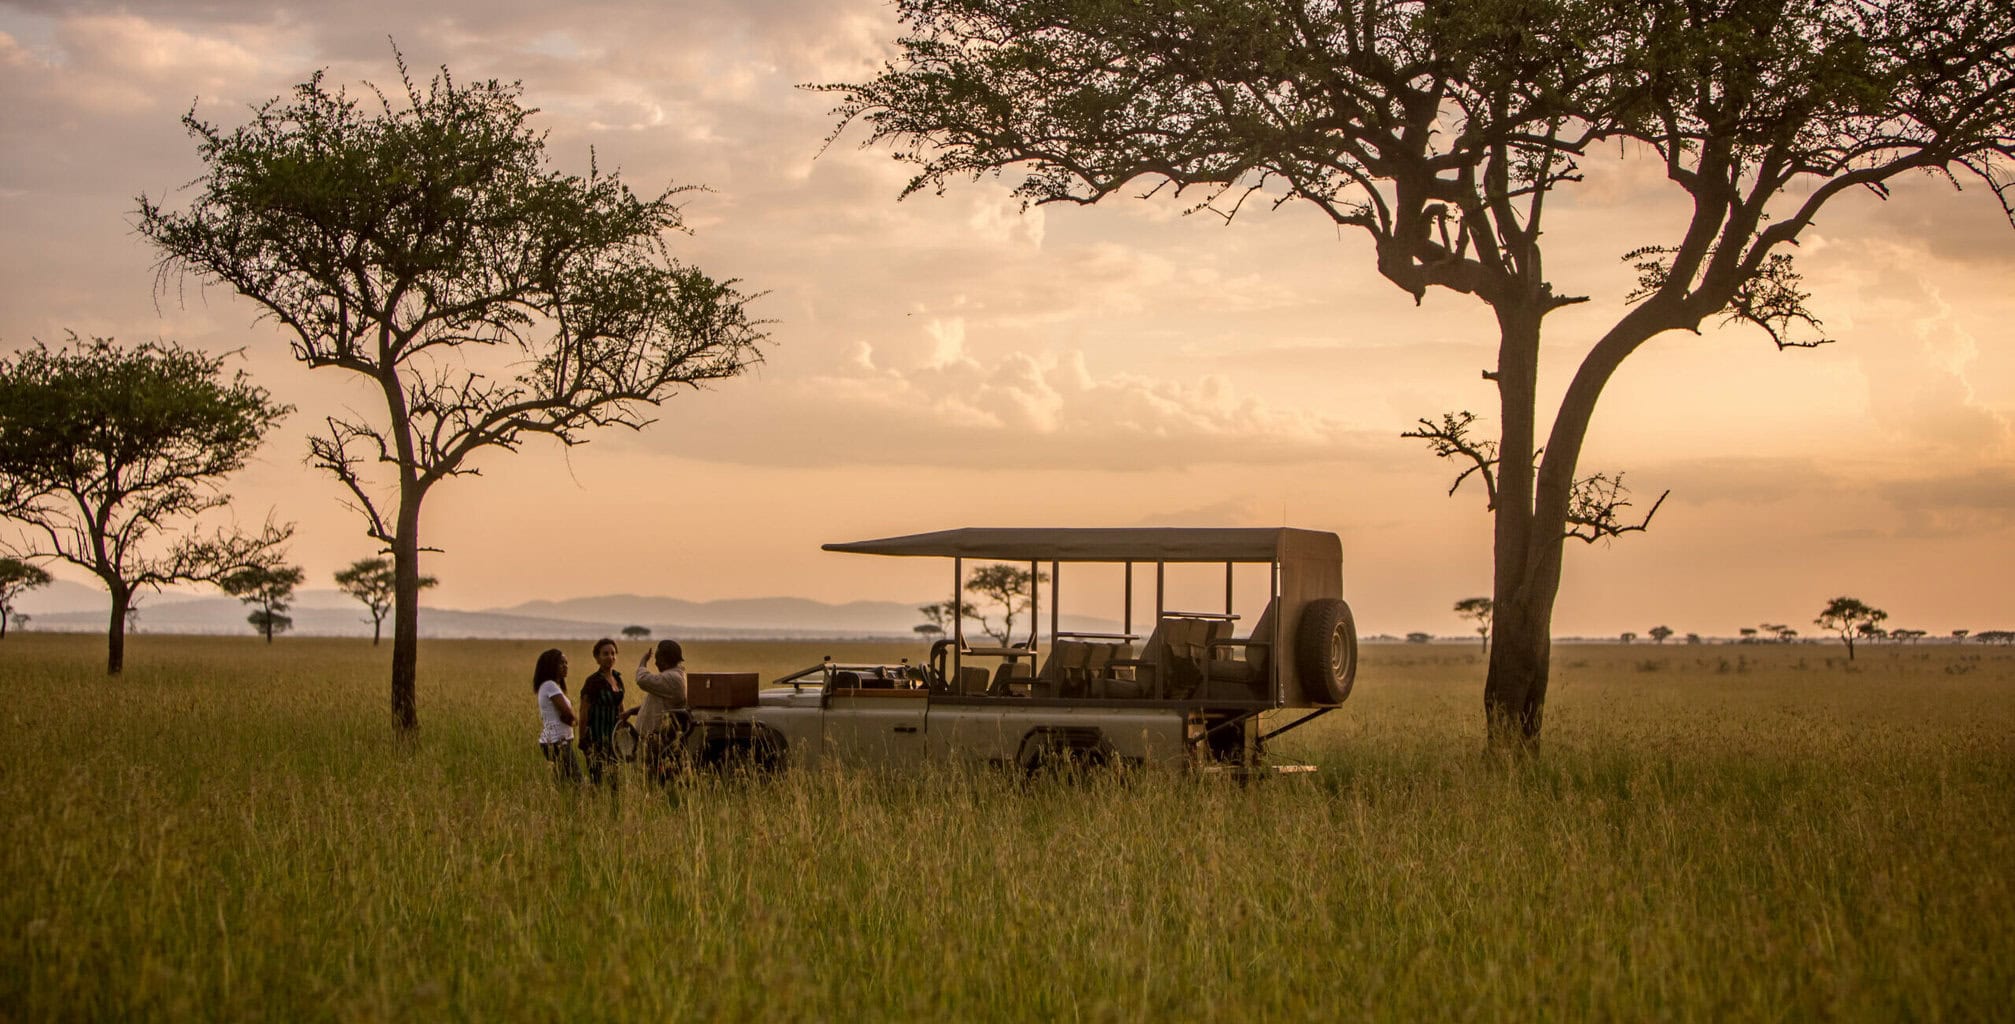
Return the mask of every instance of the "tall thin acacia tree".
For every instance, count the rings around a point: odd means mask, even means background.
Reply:
[[[125,637],[138,595],[180,582],[216,583],[232,573],[275,562],[293,527],[269,522],[255,534],[221,525],[206,533],[196,529],[205,515],[230,505],[221,479],[243,467],[270,428],[289,411],[241,372],[226,376],[223,359],[165,341],[122,347],[109,338],[80,339],[72,333],[64,347],[35,346],[0,359],[0,515],[26,527],[23,548],[33,556],[67,561],[97,576],[111,597],[107,642],[107,673],[124,671]]]
[[[391,709],[398,733],[417,730],[416,686],[422,502],[438,483],[477,470],[472,458],[483,449],[513,450],[539,434],[573,446],[597,426],[645,427],[646,412],[682,388],[734,376],[757,357],[762,331],[733,280],[717,280],[670,257],[665,236],[683,230],[677,188],[639,197],[614,174],[571,175],[553,171],[518,84],[458,84],[444,69],[422,89],[399,61],[403,94],[361,102],[315,77],[254,110],[250,122],[230,130],[184,116],[206,168],[185,211],[140,197],[139,229],[159,250],[163,284],[184,273],[231,286],[287,332],[297,360],[362,377],[383,398],[382,416],[332,417],[310,441],[311,461],[336,477],[394,563]]]
[[[1016,167],[1016,193],[1028,202],[1093,204],[1124,191],[1200,188],[1202,207],[1233,217],[1248,200],[1307,203],[1371,240],[1377,272],[1421,301],[1435,288],[1477,298],[1497,323],[1498,438],[1480,438],[1467,411],[1423,419],[1412,432],[1481,482],[1494,517],[1493,634],[1484,704],[1493,745],[1516,748],[1537,743],[1550,668],[1550,630],[1567,538],[1593,542],[1643,528],[1618,474],[1583,470],[1581,456],[1598,397],[1625,358],[1659,336],[1729,319],[1760,326],[1779,347],[1823,343],[1789,251],[1828,202],[1918,172],[1979,177],[2009,213],[2015,149],[2015,5],[1996,0],[897,0],[906,31],[897,57],[869,82],[821,87],[840,96],[838,133],[857,121],[919,169],[904,195]],[[1545,220],[1598,144],[1655,158],[1692,212],[1675,234],[1621,252],[1640,275],[1627,310],[1593,340],[1547,425],[1536,402],[1543,327],[1550,312],[1587,299],[1557,289],[1544,271]]]

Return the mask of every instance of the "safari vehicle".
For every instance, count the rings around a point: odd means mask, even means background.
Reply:
[[[959,607],[969,562],[1027,564],[1033,585],[1027,597],[1028,637],[1004,644],[975,642],[962,619],[914,659],[879,665],[822,663],[758,687],[754,675],[689,675],[690,714],[674,744],[690,763],[703,765],[745,759],[764,768],[838,761],[899,766],[930,760],[990,763],[1030,771],[1061,765],[1163,765],[1232,772],[1313,770],[1306,766],[1267,764],[1267,742],[1341,705],[1353,686],[1357,648],[1354,620],[1341,594],[1341,543],[1332,533],[1283,528],[1168,528],[1012,529],[969,528],[824,546],[827,551],[897,557],[949,558],[953,607]],[[1062,631],[1059,598],[1067,578],[1090,577],[1086,563],[1112,563],[1124,572],[1118,633]],[[1223,569],[1223,610],[1187,611],[1167,607],[1170,568],[1188,563]],[[1137,570],[1152,567],[1154,613],[1143,636],[1133,619]],[[1265,580],[1264,609],[1242,629],[1234,581],[1243,578],[1250,587]],[[1198,568],[1181,569],[1193,584]]]

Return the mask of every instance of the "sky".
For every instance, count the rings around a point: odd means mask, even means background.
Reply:
[[[334,83],[397,85],[391,39],[417,72],[520,81],[559,170],[615,169],[638,191],[697,183],[674,254],[761,296],[751,310],[771,322],[763,362],[743,377],[673,399],[645,432],[608,431],[571,450],[534,439],[516,454],[492,452],[428,497],[422,526],[433,605],[470,610],[598,594],[937,601],[950,586],[941,564],[822,553],[819,544],[963,526],[1286,525],[1337,532],[1361,634],[1467,631],[1452,603],[1490,590],[1489,521],[1478,490],[1447,494],[1454,470],[1400,434],[1418,418],[1468,408],[1495,426],[1493,321],[1476,300],[1436,291],[1420,305],[1376,275],[1368,245],[1304,207],[1251,208],[1229,223],[1160,199],[1026,210],[992,177],[897,201],[910,172],[856,128],[831,143],[834,98],[799,86],[866,79],[892,54],[898,26],[882,0],[680,0],[646,3],[43,2],[0,3],[0,352],[77,334],[167,340],[226,353],[295,411],[228,487],[237,522],[294,521],[291,555],[314,587],[375,548],[334,480],[305,464],[306,433],[332,411],[372,408],[355,382],[293,362],[280,331],[230,290],[161,278],[133,223],[139,194],[180,206],[202,165],[178,118],[187,111],[228,127],[321,68]],[[1609,636],[1658,626],[1722,637],[1765,621],[1807,625],[1831,596],[1853,595],[1890,612],[1889,625],[1935,632],[2015,627],[2015,287],[2015,234],[1983,185],[1924,178],[1831,205],[1797,254],[1832,346],[1781,352],[1753,328],[1663,336],[1629,359],[1603,396],[1583,470],[1622,471],[1643,504],[1671,489],[1649,531],[1593,546],[1571,541],[1555,635]],[[1558,290],[1592,297],[1549,318],[1541,419],[1587,345],[1620,312],[1633,281],[1624,252],[1671,238],[1682,209],[1650,161],[1613,153],[1550,205],[1549,272]]]

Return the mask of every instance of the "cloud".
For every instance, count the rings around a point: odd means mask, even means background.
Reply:
[[[2000,466],[1959,472],[1913,476],[1877,483],[1874,490],[1904,518],[1896,533],[1905,536],[1960,536],[1999,531],[2015,526],[2015,468]]]
[[[705,452],[686,451],[689,456],[762,465],[976,465],[1002,469],[1028,468],[1187,472],[1224,464],[1284,464],[1347,458],[1390,445],[1389,439],[1353,430],[1328,416],[1277,407],[1240,391],[1225,376],[1209,375],[1193,380],[1164,379],[1137,372],[1093,374],[1082,351],[1012,352],[993,358],[975,357],[948,340],[962,335],[963,322],[939,320],[921,326],[930,343],[893,346],[856,342],[849,358],[804,378],[767,381],[738,391],[731,411],[709,412],[710,438]]]

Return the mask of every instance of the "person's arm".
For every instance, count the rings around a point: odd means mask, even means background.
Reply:
[[[555,708],[559,718],[566,726],[573,727],[576,723],[576,718],[570,702],[564,693],[557,692],[550,696],[549,700]]]
[[[686,686],[684,668],[675,667],[662,672],[640,671],[634,680],[638,687],[649,693],[682,705],[686,702]]]

